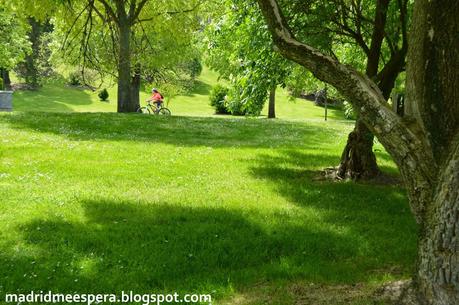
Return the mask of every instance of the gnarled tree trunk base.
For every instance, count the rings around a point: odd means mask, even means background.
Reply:
[[[342,179],[349,178],[355,180],[371,180],[381,175],[381,172],[378,167],[376,161],[376,157],[373,151],[373,143],[374,137],[370,130],[366,126],[359,118],[356,123],[354,130],[349,134],[347,143],[342,154],[340,164],[337,172],[337,176]]]

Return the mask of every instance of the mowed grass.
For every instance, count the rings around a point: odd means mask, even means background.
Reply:
[[[132,290],[138,293],[179,292],[186,293],[211,293],[215,304],[293,304],[297,290],[291,287],[300,281],[304,287],[351,285],[361,283],[371,287],[390,280],[404,278],[410,275],[416,253],[416,226],[408,207],[405,191],[399,187],[327,182],[314,180],[318,170],[337,163],[352,122],[335,121],[323,122],[314,115],[303,121],[204,117],[163,117],[107,113],[75,113],[20,112],[0,115],[0,293],[39,291],[94,293],[114,293]],[[396,173],[395,165],[382,150],[377,156],[384,171]]]
[[[109,96],[108,102],[101,102],[97,96],[98,92],[94,92],[60,84],[47,84],[38,91],[19,91],[14,93],[14,110],[17,111],[35,112],[39,111],[52,112],[116,112],[117,91],[115,86],[108,88]],[[168,105],[174,115],[185,116],[215,116],[215,111],[209,104],[209,93],[213,86],[218,83],[218,75],[204,66],[202,74],[198,77],[195,88],[188,94],[176,97],[172,97]],[[323,119],[324,115],[324,109],[316,106],[311,102],[300,99],[289,100],[286,91],[280,88],[277,91],[277,117],[284,119]],[[344,120],[343,112],[333,109],[329,109],[328,113],[329,119],[337,119]],[[143,90],[140,94],[141,104],[150,96],[148,87],[147,92]],[[262,112],[262,116],[267,116],[267,108]]]

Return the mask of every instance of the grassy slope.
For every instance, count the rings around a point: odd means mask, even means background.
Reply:
[[[362,283],[369,286],[409,274],[415,255],[415,226],[402,188],[313,181],[315,171],[336,163],[347,134],[352,127],[352,122],[318,120],[322,111],[291,110],[301,104],[287,104],[278,108],[280,116],[289,114],[291,119],[300,118],[304,121],[229,118],[173,117],[167,118],[109,113],[78,114],[66,113],[16,113],[0,115],[0,212],[0,292],[40,290],[91,292],[97,293],[133,290],[138,293],[172,291],[212,293],[217,304],[261,304],[268,298],[275,304],[292,304],[292,298],[302,298],[296,283],[327,285]],[[111,105],[101,104],[84,92],[47,87],[43,92],[16,94],[16,110],[32,100],[56,100],[66,94],[60,103],[54,102],[55,109],[85,111],[110,110]],[[181,97],[174,101],[174,113],[210,116],[205,91],[192,97]],[[380,152],[377,157],[385,171],[396,172],[387,154]],[[56,98],[48,98],[47,89],[56,92]],[[89,99],[86,104],[81,102],[78,94]]]
[[[47,85],[38,92],[22,91],[14,93],[14,109],[17,111],[31,111],[64,112],[68,111],[75,112],[112,112],[116,111],[116,87],[108,88],[110,96],[108,103],[100,102],[96,92],[74,88],[71,88],[60,85]],[[173,99],[168,106],[172,111],[174,115],[199,116],[213,116],[215,110],[209,105],[208,94],[213,85],[217,83],[217,77],[216,73],[205,68],[198,80],[198,85],[193,92],[185,96],[179,96]],[[279,118],[290,119],[319,118],[323,118],[324,112],[323,108],[317,107],[310,102],[298,99],[292,102],[287,97],[287,93],[283,90],[279,89],[277,95],[277,114]],[[329,115],[331,119],[344,119],[341,111],[329,110]],[[141,92],[140,100],[143,101],[149,98],[147,92]],[[263,112],[265,116],[267,112],[266,108]]]

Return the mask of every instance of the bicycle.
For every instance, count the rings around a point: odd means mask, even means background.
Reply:
[[[169,116],[171,115],[171,111],[167,108],[163,106],[163,104],[162,102],[159,106],[155,103],[153,103],[149,101],[147,101],[147,105],[142,107],[139,107],[137,111],[139,113],[145,114],[149,114],[162,115]]]

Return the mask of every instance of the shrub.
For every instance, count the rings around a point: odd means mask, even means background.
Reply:
[[[243,103],[241,100],[237,99],[234,99],[229,102],[227,107],[229,112],[230,113],[235,116],[241,116],[246,114],[245,108]]]
[[[98,97],[99,97],[101,101],[107,101],[107,100],[109,96],[109,95],[108,91],[104,88],[103,90],[99,92]]]
[[[247,107],[247,102],[246,104],[247,99],[243,99],[242,94],[243,93],[239,86],[233,86],[229,91],[227,99],[228,100],[227,104],[227,108],[230,114],[236,116],[240,116],[248,114]]]
[[[0,90],[4,90],[3,84],[3,80],[0,76]]]
[[[228,114],[229,112],[228,108],[227,107],[226,98],[228,94],[229,90],[228,88],[221,85],[217,85],[212,88],[209,98],[210,100],[210,105],[215,108],[216,112],[216,113],[223,114]]]
[[[345,101],[344,100],[343,105],[344,115],[346,119],[353,120],[357,119],[356,118],[356,115],[353,107],[349,102]]]
[[[82,73],[78,71],[75,71],[71,73],[70,72],[68,80],[68,84],[72,86],[81,86],[83,82]]]

